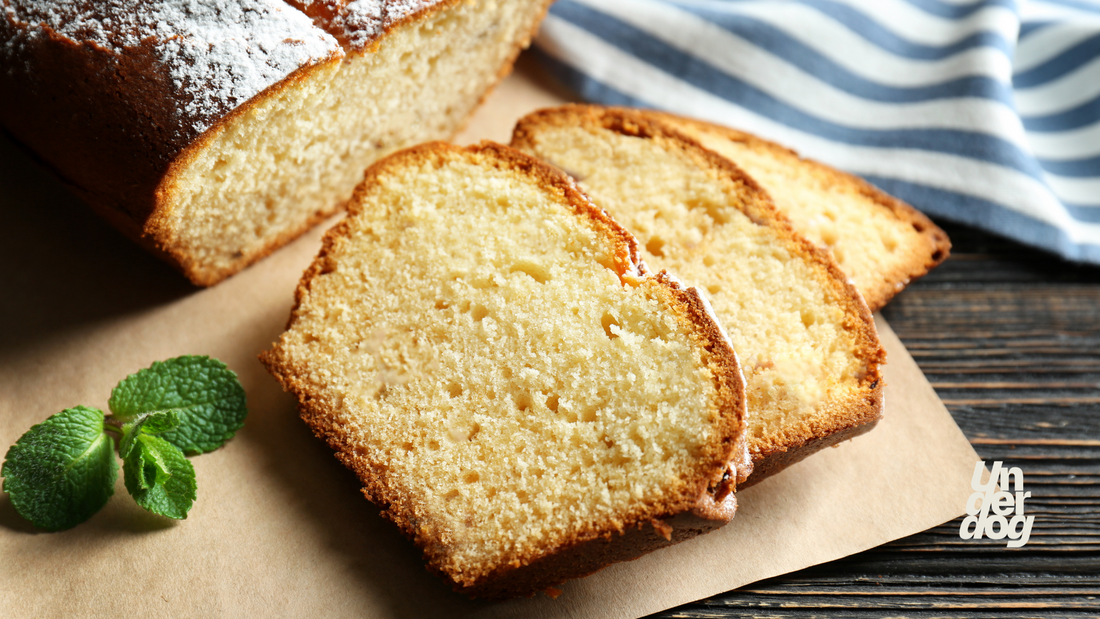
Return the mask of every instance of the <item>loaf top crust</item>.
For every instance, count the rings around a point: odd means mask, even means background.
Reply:
[[[334,36],[346,48],[357,51],[370,49],[387,31],[404,19],[420,11],[441,3],[441,0],[285,0],[290,4],[296,7],[312,18],[316,24]]]
[[[148,117],[149,124],[162,130],[148,138],[164,140],[176,151],[200,135],[230,111],[301,68],[343,55],[339,44],[301,12],[277,0],[207,0],[201,3],[179,0],[105,0],[65,2],[50,0],[4,0],[3,45],[0,50],[8,72],[26,71],[29,85],[42,85],[55,79],[39,61],[50,61],[52,46],[95,60],[82,64],[84,69],[100,73],[100,79],[112,78],[114,88],[103,89],[126,102],[132,113]]]
[[[365,484],[364,492],[423,549],[431,568],[444,574],[461,592],[482,596],[527,594],[667,543],[711,529],[732,517],[734,467],[744,466],[744,388],[736,355],[699,295],[664,275],[646,275],[633,237],[585,198],[568,177],[532,158],[491,142],[465,149],[436,142],[400,152],[373,165],[349,205],[349,216],[326,235],[322,251],[301,281],[287,332],[261,360],[298,399],[303,417]],[[634,548],[616,551],[619,541]]]

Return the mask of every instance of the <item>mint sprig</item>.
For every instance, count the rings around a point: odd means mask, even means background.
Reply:
[[[235,374],[217,359],[200,356],[184,356],[157,363],[124,379],[112,392],[108,405],[114,415],[107,417],[101,410],[80,406],[65,410],[32,427],[9,450],[0,473],[4,477],[3,490],[7,492],[16,511],[42,529],[53,531],[70,528],[88,519],[104,506],[113,492],[119,466],[113,453],[116,440],[123,467],[125,486],[137,503],[147,510],[174,519],[184,519],[196,498],[195,470],[184,454],[200,454],[219,448],[242,427],[247,411],[244,392]]]
[[[86,520],[103,507],[113,493],[117,470],[112,441],[104,431],[104,414],[96,409],[79,406],[58,413],[30,429],[8,452],[0,474],[4,477],[3,490],[9,493],[12,504],[18,513],[38,527],[49,530],[57,530],[69,528]]]
[[[127,421],[150,411],[175,411],[180,421],[178,428],[162,436],[191,456],[212,451],[225,443],[242,427],[247,413],[244,391],[235,374],[219,361],[207,357],[185,356],[153,363],[151,367],[131,375],[120,382],[111,393],[108,406],[116,418]]]

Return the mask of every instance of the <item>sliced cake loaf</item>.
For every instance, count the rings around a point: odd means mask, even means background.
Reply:
[[[749,442],[754,468],[751,484],[824,447],[867,431],[881,416],[882,395],[879,367],[885,357],[867,305],[825,251],[796,234],[755,183],[728,161],[670,129],[631,111],[587,106],[569,106],[537,112],[519,120],[512,145],[572,174],[590,197],[638,237],[644,261],[654,268],[667,270],[706,290],[744,365],[749,402]]]
[[[397,153],[371,166],[349,205],[349,216],[326,235],[322,251],[301,281],[287,331],[261,360],[300,402],[302,416],[364,483],[364,494],[423,549],[430,568],[450,578],[456,589],[472,596],[499,597],[528,594],[720,526],[734,514],[734,479],[749,466],[743,435],[744,391],[736,355],[699,294],[664,276],[645,275],[632,237],[584,197],[566,175],[507,147],[488,143],[466,149],[436,142]]]
[[[910,282],[924,275],[948,257],[951,245],[947,235],[927,217],[907,204],[881,191],[859,178],[814,161],[801,158],[796,152],[750,134],[705,122],[653,111],[645,111],[647,118],[667,123],[703,145],[729,159],[746,172],[770,195],[778,209],[787,216],[795,230],[817,244],[829,248],[841,269],[852,278],[873,312],[877,311]]]
[[[102,0],[93,1],[4,0],[0,28],[0,123],[57,171],[79,196],[124,232],[158,252],[198,285],[212,285],[272,251],[344,205],[369,163],[402,147],[454,135],[530,39],[551,0],[241,0]]]

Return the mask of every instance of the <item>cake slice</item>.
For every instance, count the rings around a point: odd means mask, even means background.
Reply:
[[[794,232],[761,189],[735,165],[667,127],[628,110],[583,106],[568,106],[536,112],[519,121],[511,144],[572,174],[595,203],[604,208],[638,238],[644,261],[655,269],[666,269],[705,291],[744,363],[749,411],[749,447],[754,462],[750,485],[821,449],[869,430],[881,417],[882,387],[879,366],[885,359],[870,312],[862,298],[828,254]]]
[[[787,216],[795,230],[820,246],[829,248],[842,271],[852,278],[874,313],[913,280],[924,275],[947,258],[951,245],[947,235],[926,216],[907,204],[885,193],[859,178],[814,161],[801,158],[796,152],[774,143],[735,129],[655,111],[644,111],[647,117],[667,124],[728,159],[749,174],[770,196],[779,210]]]
[[[302,278],[287,330],[262,360],[283,386],[297,396],[303,418],[362,479],[365,495],[422,548],[429,566],[470,596],[499,597],[528,594],[721,526],[734,514],[734,481],[748,466],[743,434],[744,390],[736,355],[699,294],[664,275],[649,276],[638,259],[634,238],[584,197],[566,175],[507,147],[488,143],[466,149],[434,142],[395,154],[371,166],[349,205],[349,216],[326,235],[321,253]]]
[[[53,169],[83,199],[119,229],[165,258],[197,285],[212,285],[270,253],[343,206],[369,164],[388,153],[428,140],[445,139],[455,134],[529,41],[551,0],[249,0],[104,0],[100,1],[4,0],[0,34],[0,123]]]

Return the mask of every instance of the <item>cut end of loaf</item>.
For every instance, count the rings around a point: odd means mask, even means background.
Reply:
[[[520,48],[525,47],[548,5],[548,1],[486,2],[441,2],[386,30],[366,48],[348,48],[346,57],[304,68],[231,113],[182,154],[157,190],[158,207],[144,229],[196,285],[212,285],[259,259],[342,207],[370,163],[392,152],[422,142],[450,137],[457,132],[491,87],[509,71]]]
[[[744,413],[743,385],[735,355],[696,294],[664,278],[642,275],[631,237],[580,194],[565,176],[509,148],[491,144],[465,149],[434,143],[404,151],[374,165],[353,199],[346,219],[326,236],[324,249],[302,281],[288,331],[262,360],[284,385],[299,397],[303,416],[363,480],[366,494],[423,549],[430,566],[467,594],[496,597],[530,593],[722,524],[733,514],[730,462],[736,463]]]

